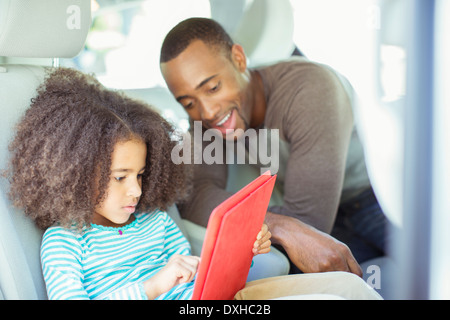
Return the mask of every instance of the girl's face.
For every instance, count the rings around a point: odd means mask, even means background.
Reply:
[[[106,197],[104,201],[98,205],[94,213],[92,222],[99,225],[115,227],[119,227],[127,224],[134,220],[133,214],[137,205],[142,192],[142,176],[145,170],[147,150],[146,145],[142,140],[136,139],[119,142],[115,145],[112,155],[111,176],[106,192]]]

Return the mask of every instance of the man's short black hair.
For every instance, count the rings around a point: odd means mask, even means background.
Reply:
[[[165,37],[161,50],[160,63],[165,63],[175,58],[180,54],[195,40],[200,40],[216,49],[222,49],[226,53],[230,53],[233,42],[231,38],[221,25],[212,19],[204,18],[190,18],[181,22],[172,29]]]

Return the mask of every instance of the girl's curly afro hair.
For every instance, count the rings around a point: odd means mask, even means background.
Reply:
[[[159,208],[165,210],[175,202],[186,198],[189,188],[189,173],[186,166],[174,164],[171,160],[171,151],[178,142],[170,138],[174,136],[174,128],[149,106],[142,102],[130,98],[119,92],[106,89],[92,76],[67,68],[59,68],[49,72],[43,84],[38,88],[36,97],[31,101],[31,105],[17,126],[17,133],[9,148],[11,158],[8,174],[10,185],[10,197],[14,205],[23,209],[43,230],[56,223],[66,227],[78,227],[89,226],[95,208],[105,197],[110,177],[111,157],[115,143],[125,141],[135,137],[142,139],[147,145],[146,171],[142,179],[142,194],[137,209],[142,212]]]

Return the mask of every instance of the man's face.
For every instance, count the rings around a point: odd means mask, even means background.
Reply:
[[[177,100],[185,109],[192,120],[201,121],[204,128],[209,129],[217,129],[225,138],[234,139],[234,135],[226,135],[226,129],[239,129],[246,130],[250,121],[250,102],[252,98],[248,96],[250,90],[246,90],[249,84],[249,78],[246,71],[245,54],[240,46],[233,46],[231,60],[218,50],[214,50],[198,39],[193,42],[176,58],[161,64],[161,70],[169,89]]]

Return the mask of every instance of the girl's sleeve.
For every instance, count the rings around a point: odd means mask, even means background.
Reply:
[[[170,217],[168,214],[164,213],[165,215],[165,237],[164,242],[165,251],[168,255],[168,259],[175,254],[186,255],[191,255],[191,248],[189,243],[182,233],[181,231],[174,221]]]
[[[145,292],[143,281],[138,283],[135,283],[131,285],[121,289],[116,290],[108,294],[104,299],[105,300],[148,300],[148,298]]]
[[[88,295],[83,285],[83,278],[82,267],[80,262],[81,252],[81,248],[77,239],[73,235],[58,228],[50,228],[44,235],[41,247],[41,261],[44,279],[46,284],[47,293],[49,300],[70,300],[74,299],[83,300],[89,299]]]
[[[90,298],[84,287],[83,280],[84,280],[81,260],[82,250],[80,243],[76,237],[71,233],[58,228],[53,229],[51,228],[44,235],[41,247],[41,260],[44,278],[46,285],[49,300],[89,300]],[[146,300],[147,296],[142,282],[138,282],[111,292],[103,296],[101,295],[97,298],[107,300]]]

